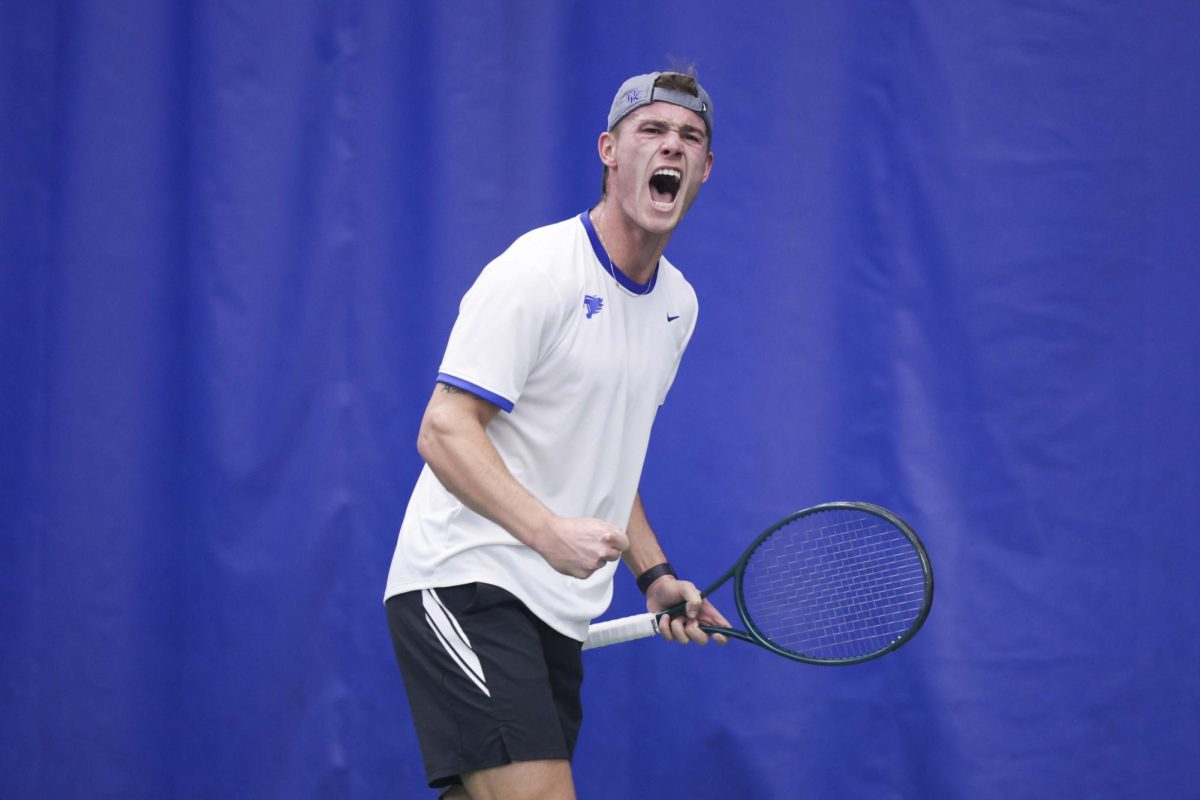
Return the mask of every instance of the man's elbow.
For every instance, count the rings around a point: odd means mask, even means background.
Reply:
[[[416,445],[421,458],[427,463],[435,462],[441,450],[441,437],[435,420],[431,419],[434,414],[427,413],[423,419],[419,429]]]
[[[417,439],[417,450],[425,462],[434,465],[446,451],[448,444],[463,428],[466,423],[460,411],[444,404],[436,404],[427,409],[420,426]]]
[[[486,428],[499,409],[487,402],[466,394],[455,394],[447,398],[436,397],[426,409],[417,437],[417,449],[423,459],[434,468],[453,451],[463,447],[468,447],[480,442]]]

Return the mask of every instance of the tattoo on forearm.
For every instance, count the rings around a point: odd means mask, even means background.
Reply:
[[[442,383],[441,386],[443,392],[453,394],[465,394],[465,391],[455,386],[446,383]]]

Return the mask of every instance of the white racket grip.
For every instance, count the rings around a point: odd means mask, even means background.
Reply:
[[[615,644],[653,636],[659,632],[658,613],[645,613],[594,624],[589,627],[587,638],[582,646],[583,650]]]

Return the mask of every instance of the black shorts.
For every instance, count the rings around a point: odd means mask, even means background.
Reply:
[[[403,593],[387,600],[387,618],[417,733],[430,787],[438,788],[460,783],[460,774],[519,761],[571,758],[582,719],[580,692],[582,680],[581,643],[552,630],[512,594],[491,584],[472,584]]]

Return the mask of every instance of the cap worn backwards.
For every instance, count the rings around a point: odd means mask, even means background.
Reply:
[[[712,132],[712,104],[710,96],[697,81],[696,85],[700,96],[694,96],[686,92],[655,86],[655,82],[663,73],[657,71],[629,78],[622,84],[615,97],[608,117],[608,130],[612,131],[621,119],[637,108],[653,102],[668,102],[692,110],[704,120],[709,136]]]

